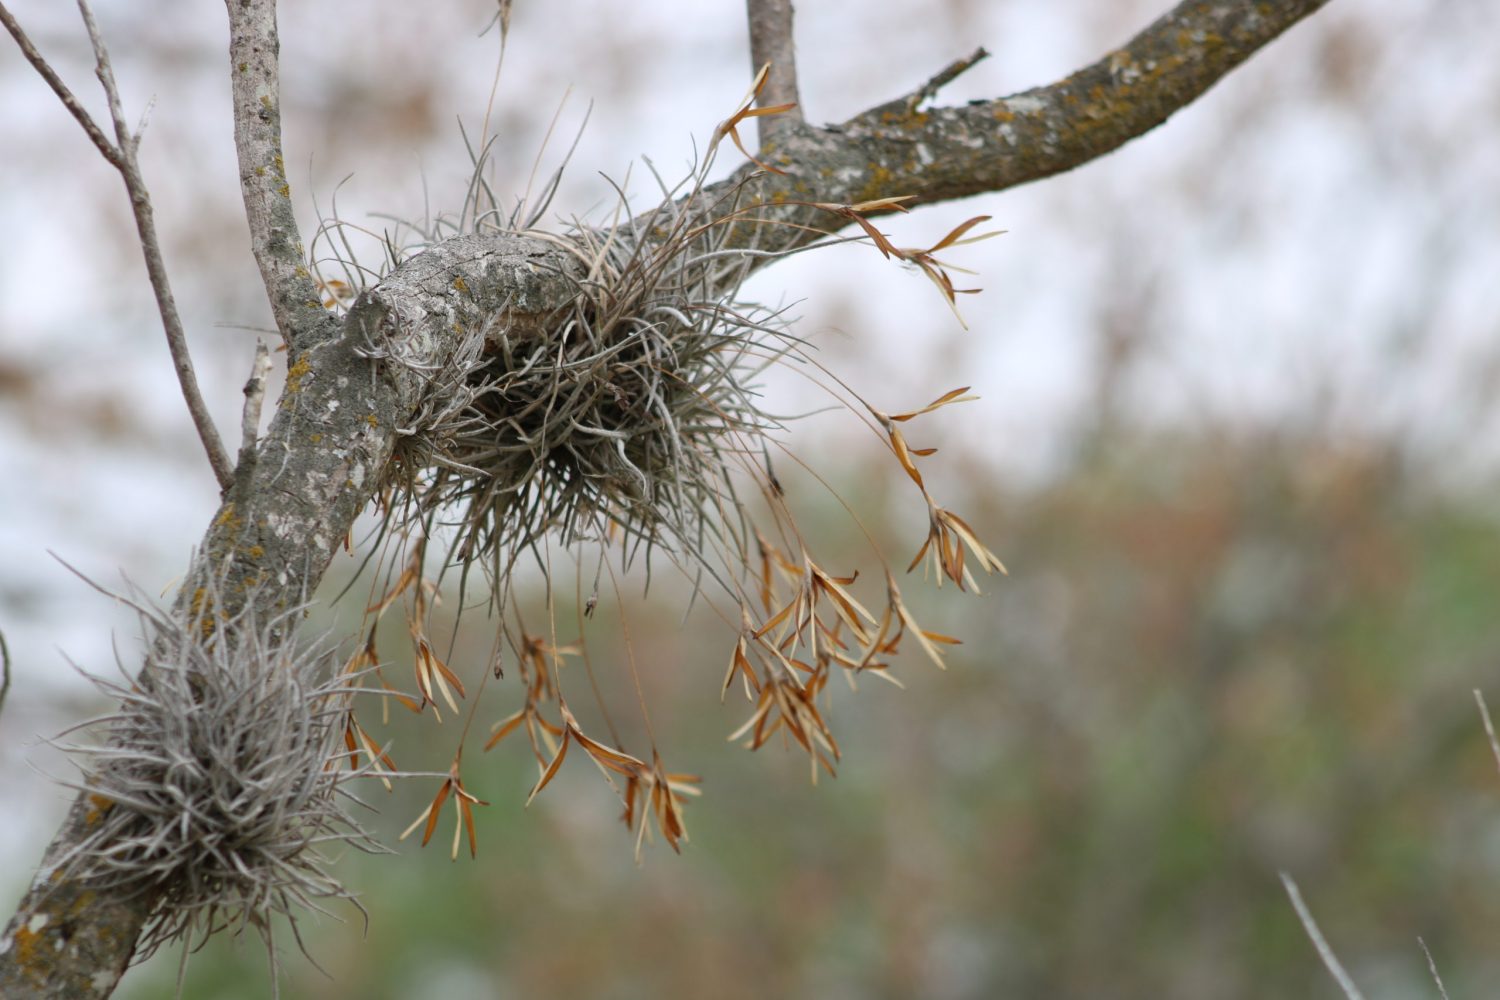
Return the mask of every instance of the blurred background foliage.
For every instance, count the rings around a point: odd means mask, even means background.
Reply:
[[[919,661],[905,665],[906,692],[865,681],[856,697],[832,689],[831,721],[846,753],[837,778],[809,786],[804,755],[768,746],[753,757],[722,739],[744,713],[735,697],[720,711],[711,694],[729,643],[722,627],[698,614],[680,634],[670,599],[630,610],[638,660],[649,669],[648,701],[669,765],[704,775],[706,796],[687,811],[692,841],[680,858],[658,845],[637,868],[614,802],[588,765],[573,760],[527,812],[518,808],[537,772],[514,739],[465,769],[482,798],[480,860],[448,861],[448,814],[426,852],[405,844],[402,858],[351,859],[347,872],[373,916],[366,933],[356,913],[306,929],[310,948],[330,980],[292,954],[291,997],[445,996],[1238,997],[1334,995],[1275,878],[1293,872],[1347,962],[1371,996],[1427,996],[1432,988],[1416,936],[1429,943],[1453,995],[1481,995],[1500,970],[1493,949],[1499,784],[1470,691],[1491,681],[1500,650],[1500,529],[1486,505],[1422,494],[1406,456],[1374,441],[1334,443],[1304,434],[1244,435],[1209,427],[1163,434],[1116,427],[1081,451],[1075,467],[1048,488],[1017,494],[998,482],[973,481],[974,521],[992,526],[1013,573],[982,595],[928,607],[928,619],[964,637],[944,675]],[[216,942],[189,965],[188,997],[261,997],[265,958],[256,942]],[[175,958],[164,958],[135,981],[135,997],[159,996],[171,985]],[[394,834],[431,794],[410,788],[384,811]],[[398,728],[394,750],[402,764],[435,730]],[[879,497],[889,478],[849,471],[850,495]],[[913,526],[873,516],[882,536],[909,537]]]
[[[836,779],[809,786],[805,757],[770,746],[752,755],[723,740],[748,714],[743,701],[715,699],[732,637],[662,571],[650,594],[606,595],[588,629],[605,696],[632,750],[643,746],[616,615],[623,608],[665,763],[705,779],[680,858],[657,844],[638,868],[611,794],[580,757],[525,811],[536,769],[518,736],[481,755],[482,729],[517,706],[514,672],[487,690],[465,760],[465,783],[482,798],[479,860],[448,860],[451,808],[427,850],[395,838],[429,801],[437,781],[370,793],[377,829],[403,856],[344,860],[371,916],[302,922],[319,974],[282,933],[286,997],[1241,997],[1335,995],[1275,877],[1288,870],[1369,997],[1435,996],[1416,936],[1424,937],[1453,996],[1484,996],[1500,974],[1491,939],[1500,914],[1500,785],[1470,692],[1482,687],[1500,704],[1500,524],[1496,517],[1500,232],[1500,66],[1477,40],[1500,33],[1500,11],[1482,0],[1344,0],[1298,28],[1155,134],[1064,178],[890,222],[897,243],[915,245],[982,211],[1011,234],[967,249],[985,292],[962,303],[972,329],[959,331],[929,287],[858,247],[803,256],[758,275],[753,293],[795,306],[827,363],[883,409],[908,409],[964,382],[985,398],[918,421],[913,442],[942,446],[923,470],[1012,570],[978,596],[908,587],[924,625],[963,638],[944,674],[911,655],[899,667],[907,688],[830,686],[830,721],[845,753]],[[0,619],[17,653],[18,682],[0,724],[0,794],[13,809],[0,849],[18,885],[67,800],[23,762],[65,773],[35,740],[100,709],[52,649],[107,671],[111,626],[132,633],[43,554],[50,545],[106,583],[119,566],[149,589],[169,587],[215,502],[162,353],[117,182],[15,55],[0,46],[0,89],[17,139],[0,162],[0,216],[29,250],[0,260]],[[283,4],[287,140],[294,182],[359,223],[456,204],[468,167],[452,121],[480,118],[494,69],[489,0],[382,6],[374,18],[326,4]],[[690,4],[518,3],[497,111],[497,172],[519,190],[567,85],[595,104],[557,208],[596,212],[635,155],[677,165],[743,92],[747,73],[740,11]],[[269,323],[244,240],[222,85],[223,16],[194,7],[168,23],[143,6],[98,0],[128,101],[159,97],[143,155],[207,390],[233,428],[254,334]],[[948,0],[914,23],[908,5],[799,5],[804,97],[814,120],[836,120],[913,85],[980,42],[996,54],[944,93],[953,102],[1017,90],[1067,74],[1166,9],[1165,0],[993,4]],[[921,540],[921,509],[877,440],[828,414],[792,425],[788,444],[849,500],[898,569]],[[880,579],[841,506],[785,463],[778,467],[829,568]],[[261,998],[270,992],[258,941],[216,941],[189,961],[185,997]],[[91,71],[68,5],[15,4],[80,90]],[[410,769],[446,769],[458,727],[417,725],[393,708],[394,756]],[[163,954],[126,978],[122,997],[169,996],[180,956]],[[452,661],[472,680],[484,670],[490,635],[471,615]],[[790,411],[824,401],[791,377],[767,388]],[[356,621],[363,584],[324,623]],[[601,719],[582,695],[572,701],[591,733]],[[409,668],[398,643],[385,650],[398,682]],[[564,599],[558,640],[577,634]]]

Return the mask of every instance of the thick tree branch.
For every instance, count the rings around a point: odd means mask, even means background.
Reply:
[[[1103,155],[1162,124],[1296,22],[1324,6],[1328,0],[1188,0],[1144,30],[1123,47],[1061,81],[990,102],[904,114],[887,104],[856,117],[843,127],[845,156],[857,149],[874,154],[862,183],[861,198],[911,193],[918,204],[1004,189],[1064,172]]]
[[[765,147],[781,133],[803,122],[804,116],[798,92],[793,30],[794,12],[791,0],[746,0],[751,57],[751,76],[758,74],[762,66],[770,67],[759,101],[761,107],[790,104],[795,106],[779,115],[760,118],[758,124],[761,147]]]
[[[954,107],[919,109],[927,86],[857,115],[842,125],[800,129],[783,136],[763,159],[786,173],[761,177],[755,190],[773,217],[791,224],[756,234],[761,248],[779,250],[805,245],[819,238],[817,230],[847,224],[806,206],[811,202],[856,203],[908,195],[907,207],[999,191],[1075,169],[1154,129],[1300,20],[1326,5],[1326,0],[1186,0],[1113,53],[1059,81],[999,99]],[[702,193],[704,199],[717,199],[748,174],[750,167]]]
[[[283,334],[291,345],[287,385],[268,433],[238,475],[206,533],[182,594],[218,567],[231,567],[220,593],[274,608],[298,603],[314,590],[337,548],[384,478],[399,431],[417,410],[424,382],[412,367],[382,360],[383,344],[439,367],[455,347],[454,329],[488,321],[521,336],[546,336],[552,316],[569,305],[586,276],[578,257],[559,242],[525,236],[459,237],[425,250],[361,297],[341,323],[323,310],[303,263],[280,158],[274,8],[268,0],[228,0],[242,183],[258,260]],[[1151,129],[1326,0],[1190,0],[1148,28],[1125,47],[1060,82],[989,103],[920,111],[925,90],[871,110],[834,129],[793,128],[767,155],[786,175],[761,175],[743,189],[770,224],[751,225],[758,247],[774,252],[805,245],[848,220],[812,203],[847,204],[906,194],[927,203],[1009,187],[1071,169]],[[101,997],[109,995],[150,911],[151,899],[104,899],[56,866],[105,805],[84,796],[47,852],[42,868],[0,941],[0,997]],[[705,206],[718,204],[755,171],[749,165],[735,176],[694,196]]]
[[[251,249],[261,273],[277,326],[289,350],[288,357],[319,340],[337,336],[337,323],[322,305],[322,298],[307,266],[306,254],[294,215],[281,140],[281,105],[279,91],[279,46],[275,0],[226,0],[230,32],[229,54],[235,141],[242,194],[251,236]]]

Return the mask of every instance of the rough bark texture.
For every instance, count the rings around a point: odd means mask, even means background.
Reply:
[[[289,350],[299,349],[308,341],[336,336],[337,321],[322,307],[321,296],[307,266],[307,255],[298,234],[281,143],[278,55],[279,49],[274,0],[227,0],[230,34],[231,94],[235,111],[234,132],[239,159],[241,188],[252,240],[252,251],[259,265],[275,319]]]
[[[292,216],[280,146],[274,5],[271,0],[227,0],[231,19],[231,60],[242,183],[255,252],[288,350],[288,384],[266,438],[241,464],[224,502],[211,521],[179,601],[189,601],[210,566],[231,567],[225,600],[251,595],[269,609],[291,605],[313,591],[337,548],[381,481],[399,430],[413,412],[421,385],[410,369],[369,357],[366,348],[384,337],[403,338],[408,351],[438,364],[454,343],[453,326],[478,309],[515,328],[545,332],[548,317],[570,302],[579,263],[560,243],[526,237],[458,238],[422,252],[362,297],[341,324],[320,307]],[[778,132],[761,156],[787,173],[758,177],[746,191],[773,218],[833,229],[844,223],[809,202],[852,203],[906,194],[926,203],[998,190],[1072,169],[1153,128],[1326,0],[1196,0],[1182,4],[1122,48],[1056,84],[969,106],[925,110],[907,96],[867,111],[840,126],[816,128],[797,122]],[[0,997],[107,997],[128,963],[152,900],[103,898],[54,866],[108,805],[83,796],[70,814],[0,942]],[[756,233],[761,248],[787,249],[818,238],[800,228],[772,225]],[[699,196],[712,200],[746,177],[748,170]]]

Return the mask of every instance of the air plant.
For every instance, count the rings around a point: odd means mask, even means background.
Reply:
[[[740,283],[763,258],[793,252],[765,249],[768,227],[805,224],[770,215],[755,195],[757,172],[712,199],[705,182],[723,137],[745,151],[735,127],[748,118],[785,109],[753,107],[765,70],[736,112],[716,129],[706,155],[679,184],[669,184],[652,168],[662,201],[639,214],[620,185],[613,219],[604,226],[575,221],[560,235],[534,229],[556,188],[556,173],[539,197],[503,212],[484,177],[488,146],[473,149],[474,177],[458,217],[400,224],[383,238],[388,266],[400,262],[403,242],[426,245],[452,235],[506,235],[548,242],[572,255],[572,303],[543,322],[508,325],[503,304],[468,299],[453,323],[456,342],[436,364],[394,330],[378,334],[366,353],[419,374],[427,387],[418,415],[403,429],[380,503],[384,590],[371,594],[371,661],[375,623],[397,600],[405,601],[419,696],[407,708],[457,711],[464,685],[436,655],[428,630],[431,602],[447,572],[456,568],[465,588],[475,567],[489,587],[496,671],[507,649],[520,668],[525,703],[495,724],[485,750],[522,731],[539,768],[533,798],[549,784],[574,744],[594,760],[626,805],[623,820],[642,840],[648,814],[674,850],[685,837],[679,796],[697,793],[696,778],[664,771],[643,698],[650,755],[628,754],[599,699],[613,746],[585,734],[559,681],[566,655],[582,653],[597,697],[586,646],[558,643],[552,594],[552,546],[577,554],[588,544],[601,550],[592,595],[579,616],[592,614],[609,553],[624,567],[664,558],[693,580],[694,595],[737,630],[724,689],[739,681],[753,708],[732,738],[755,750],[778,736],[807,752],[812,772],[832,771],[841,755],[821,703],[830,677],[868,674],[896,682],[890,667],[907,636],[939,667],[954,638],[922,628],[902,598],[894,570],[885,565],[883,603],[866,609],[853,590],[857,574],[827,570],[799,529],[770,457],[785,452],[785,419],[763,408],[759,381],[774,366],[791,366],[808,374],[881,436],[928,504],[930,531],[912,566],[929,556],[940,578],[976,590],[972,569],[1005,570],[963,519],[935,502],[914,463],[937,449],[910,449],[898,425],[939,408],[974,399],[961,387],[911,412],[889,415],[871,406],[819,363],[780,310],[742,300]],[[868,218],[873,213],[903,210],[901,197],[857,204],[800,206],[838,228],[852,220],[880,252],[921,269],[952,307],[959,292],[934,253],[991,236],[969,234],[988,217],[970,218],[925,250],[898,249]],[[466,829],[474,851],[473,796],[462,789],[462,747],[476,708],[471,703],[445,782],[408,833],[425,824],[425,844],[448,797],[459,803],[452,853]],[[528,632],[520,616],[512,575],[528,552],[548,578],[550,641]],[[332,309],[348,303],[346,281],[376,272],[346,260],[338,220],[322,231],[345,278],[325,280]],[[425,565],[437,539],[446,549],[431,580]]]
[[[272,916],[287,916],[294,932],[300,907],[327,913],[322,901],[354,898],[330,869],[329,848],[381,849],[349,812],[355,802],[347,786],[368,768],[344,769],[355,679],[343,672],[332,643],[298,636],[305,605],[263,618],[250,598],[236,614],[222,611],[222,581],[209,579],[171,610],[158,607],[137,592],[112,596],[136,611],[147,653],[142,671],[120,683],[93,676],[93,683],[120,707],[69,732],[89,733],[94,739],[65,745],[82,774],[75,786],[88,795],[87,836],[51,866],[120,894],[144,893],[156,901],[135,957],[142,961],[164,944],[181,941],[190,948],[220,930],[254,928],[272,951]]]

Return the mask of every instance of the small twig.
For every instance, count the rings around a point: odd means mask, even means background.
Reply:
[[[119,152],[57,74],[41,55],[9,10],[0,1],[0,21],[16,41],[23,55],[59,98],[65,107],[81,125],[88,136],[108,162],[121,169],[121,158]]]
[[[804,118],[798,93],[793,26],[794,9],[790,0],[746,0],[749,27],[752,73],[759,73],[761,67],[769,64],[770,69],[758,103],[763,107],[787,104],[795,106],[782,113],[762,118],[758,124],[762,147],[779,132],[802,123]]]
[[[245,400],[242,416],[242,438],[236,471],[239,475],[254,464],[259,431],[259,425],[266,385],[266,378],[271,368],[270,353],[264,342],[258,339],[251,374],[243,388]]]
[[[1474,689],[1473,693],[1481,715],[1484,728],[1497,763],[1497,767],[1500,767],[1500,740],[1497,736],[1495,728],[1482,693],[1479,689]]]
[[[922,103],[934,97],[939,90],[990,55],[986,48],[980,47],[968,56],[953,61],[915,90],[906,95],[892,99],[866,113],[866,116],[878,119],[891,116],[911,116]]]
[[[116,164],[127,187],[150,282],[154,291],[172,359],[186,403],[221,489],[227,489],[232,481],[232,467],[199,388],[188,348],[185,330],[175,304],[154,224],[154,216],[148,191],[136,156],[140,135],[132,134],[124,116],[123,107],[106,47],[87,0],[77,0],[96,60],[96,74],[105,92],[116,135],[120,163]]]
[[[0,671],[3,671],[3,679],[0,679],[0,713],[2,713],[11,683],[11,660],[10,655],[3,631],[0,631]]]
[[[981,61],[991,55],[984,47],[980,47],[968,56],[954,61],[927,81],[923,86],[906,98],[908,111],[914,111],[921,103],[934,97],[939,90]]]
[[[1418,936],[1417,940],[1427,959],[1430,973],[1439,991],[1441,1000],[1449,1000],[1449,996],[1446,991],[1435,962],[1431,953],[1422,937]]]
[[[1363,996],[1327,942],[1306,905],[1294,880],[1283,871],[1280,876],[1294,909],[1308,936],[1331,975],[1349,1000],[1363,1000]]]

